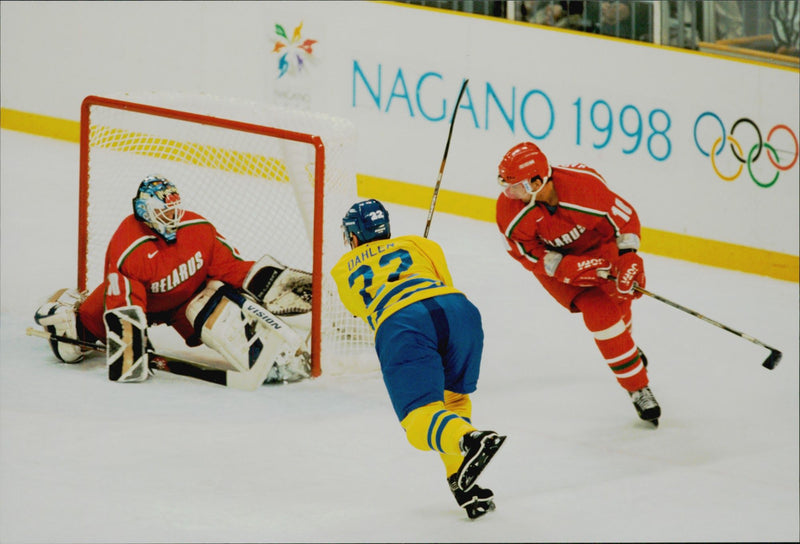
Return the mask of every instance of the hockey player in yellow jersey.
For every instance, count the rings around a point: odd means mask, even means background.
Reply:
[[[492,431],[480,431],[471,424],[471,402],[469,394],[476,391],[483,345],[483,332],[479,310],[453,284],[442,249],[433,241],[414,235],[391,237],[388,212],[379,201],[371,199],[355,203],[342,219],[345,243],[351,248],[331,270],[342,302],[352,314],[365,320],[375,333],[375,345],[384,381],[394,409],[410,443],[418,449],[439,452],[444,463],[448,484],[459,505],[464,508],[470,518],[476,518],[495,508],[492,491],[474,483],[506,438]]]

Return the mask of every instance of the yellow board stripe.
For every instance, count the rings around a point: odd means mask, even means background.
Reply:
[[[800,258],[794,255],[712,240],[648,228],[642,228],[642,252],[713,266],[766,276],[793,282],[800,282]],[[0,108],[0,128],[22,132],[79,143],[80,126],[78,122],[4,108]],[[357,178],[359,197],[372,198],[423,209],[429,209],[433,186],[424,186],[359,174]],[[436,211],[494,223],[495,199],[441,189],[437,201]],[[231,157],[231,168],[237,167],[239,158]]]
[[[5,108],[0,108],[0,128],[69,141],[70,142],[79,143],[80,137],[80,122],[62,119]]]

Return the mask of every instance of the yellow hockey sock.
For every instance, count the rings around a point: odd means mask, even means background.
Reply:
[[[457,414],[468,422],[471,422],[471,408],[472,410],[471,400],[468,394],[455,393],[451,391],[445,390],[444,395],[444,405],[446,409]]]
[[[458,414],[447,409],[442,401],[438,401],[418,408],[409,413],[400,423],[406,431],[408,441],[416,448],[422,450],[432,450],[445,454],[461,456],[459,445],[460,440],[463,435],[476,430],[472,425]]]
[[[446,390],[444,396],[444,402],[445,408],[457,414],[468,422],[471,420],[471,401],[469,395],[451,392]],[[446,474],[448,478],[459,469],[464,458],[460,452],[457,454],[451,454],[441,453],[440,456],[445,466]]]

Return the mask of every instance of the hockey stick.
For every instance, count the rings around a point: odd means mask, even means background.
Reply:
[[[269,368],[266,373],[261,369],[251,368],[252,373],[209,368],[195,362],[157,353],[153,350],[148,350],[150,357],[150,368],[197,379],[211,383],[233,388],[250,391],[256,390],[266,378]],[[103,352],[107,349],[105,345],[48,333],[30,327],[26,329],[26,335],[38,337],[79,346]]]
[[[745,333],[733,329],[723,324],[692,310],[634,284],[634,290],[680,310],[738,336],[763,347],[771,352],[761,365],[770,370],[775,368],[782,358],[782,352],[772,347]],[[598,275],[612,281],[616,281],[616,277],[606,273],[601,274],[599,271]]]
[[[427,217],[424,233],[424,237],[427,239],[436,203],[450,144],[455,120],[461,99],[469,80],[467,77],[463,82],[451,117],[449,131],[444,152],[439,171]]]

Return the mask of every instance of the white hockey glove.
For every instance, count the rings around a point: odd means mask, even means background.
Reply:
[[[243,290],[252,296],[268,310],[278,316],[293,315],[309,312],[312,307],[312,274],[304,271],[288,268],[269,255],[266,255],[253,265],[243,283]]]

